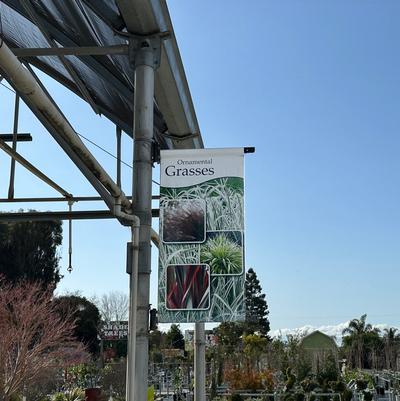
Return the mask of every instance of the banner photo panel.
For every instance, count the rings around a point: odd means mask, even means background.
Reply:
[[[244,155],[243,148],[230,148],[226,149],[161,150],[160,195],[160,230],[158,296],[158,317],[160,322],[171,323],[242,321],[245,317],[244,287],[245,279],[244,244]]]

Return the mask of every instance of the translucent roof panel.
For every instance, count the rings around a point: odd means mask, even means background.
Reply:
[[[0,8],[3,39],[10,48],[38,48],[61,47],[104,46],[127,44],[126,40],[115,32],[127,32],[130,15],[122,15],[114,0],[0,0]],[[129,66],[128,55],[109,55],[105,56],[66,56],[62,58],[55,56],[26,57],[22,60],[37,67],[92,104],[97,112],[103,114],[130,135],[132,135],[133,103],[133,69]],[[188,88],[182,67],[179,71],[164,66],[164,70],[179,81],[176,85],[178,89],[166,94],[164,88],[159,102],[155,92],[155,128],[158,140],[162,148],[184,147],[202,147],[201,139]],[[145,10],[135,10],[135,16],[153,9],[158,0],[148,1],[132,1],[132,7],[144,7]],[[187,129],[184,123],[176,122],[176,118],[182,108],[182,115],[192,113],[188,120],[196,122]],[[198,135],[196,140],[187,141],[183,147],[179,137]],[[156,72],[156,83],[160,82],[160,73]],[[178,64],[182,62],[178,53]],[[172,105],[165,103],[168,98]],[[170,113],[175,108],[179,112]],[[166,80],[171,84],[169,75]],[[142,28],[146,30],[145,22]]]

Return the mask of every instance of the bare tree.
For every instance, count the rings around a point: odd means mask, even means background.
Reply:
[[[129,304],[129,300],[128,295],[124,293],[119,291],[113,291],[107,294],[103,294],[100,299],[93,298],[92,300],[97,306],[100,311],[102,318],[105,322],[116,321],[122,321],[128,319]]]
[[[12,285],[0,279],[0,399],[9,400],[11,396],[20,393],[22,386],[31,384],[39,374],[53,365],[63,366],[66,358],[75,361],[84,354],[84,348],[82,344],[75,341],[72,336],[75,322],[68,316],[60,316],[56,311],[55,305],[52,301],[51,291],[43,291],[43,287],[39,284],[23,282],[16,285]]]

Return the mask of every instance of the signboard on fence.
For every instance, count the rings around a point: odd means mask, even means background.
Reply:
[[[116,340],[127,339],[128,335],[128,321],[111,321],[103,324],[101,328],[101,339],[104,340]]]
[[[245,268],[244,263],[244,197],[243,148],[223,149],[169,150],[161,151],[160,225],[158,318],[160,322],[176,323],[236,321],[243,320],[245,312],[244,293]]]

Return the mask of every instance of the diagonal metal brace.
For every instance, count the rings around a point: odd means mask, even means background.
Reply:
[[[72,197],[72,194],[70,194],[43,173],[17,152],[7,145],[4,141],[0,139],[0,148],[8,154],[15,160],[17,161],[36,176],[57,191],[62,195],[68,198]]]

